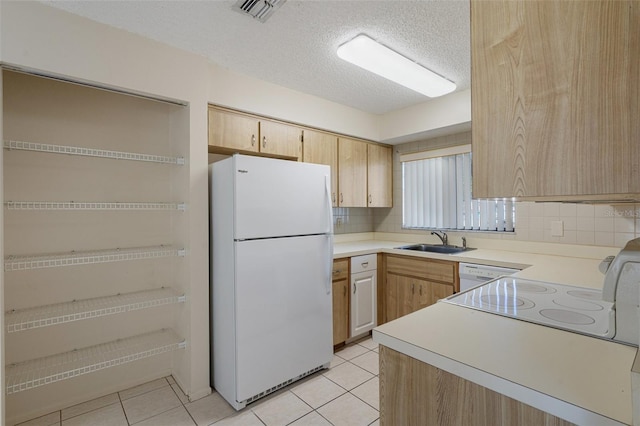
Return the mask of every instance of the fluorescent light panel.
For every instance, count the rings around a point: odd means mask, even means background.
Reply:
[[[340,58],[429,97],[438,97],[454,91],[457,87],[454,83],[440,76],[392,50],[382,45],[365,35],[362,34],[338,47],[337,53]]]

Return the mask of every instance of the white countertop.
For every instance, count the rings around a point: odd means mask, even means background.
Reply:
[[[632,424],[631,371],[637,348],[494,315],[445,303],[438,303],[429,307],[385,324],[374,329],[374,341],[439,368],[564,419],[583,425]]]
[[[602,288],[604,276],[598,269],[599,262],[607,255],[617,253],[617,249],[599,250],[595,254],[602,257],[574,257],[570,255],[553,253],[549,254],[529,253],[520,251],[502,250],[491,248],[479,248],[458,254],[442,254],[395,249],[411,243],[406,241],[397,241],[369,239],[367,240],[339,242],[334,243],[334,259],[378,252],[403,255],[498,266],[519,268],[524,269],[515,275],[524,278],[592,288]]]
[[[546,327],[444,303],[436,304],[373,329],[374,340],[381,344],[535,407],[578,424],[632,424],[632,398],[631,371],[637,348],[569,332]],[[517,276],[537,280],[601,289],[604,277],[598,270],[599,261],[608,254],[616,254],[618,249],[584,249],[559,245],[535,246],[536,253],[526,253],[519,244],[520,251],[511,250],[512,246],[508,242],[502,250],[497,242],[459,255],[448,255],[407,251],[394,248],[410,243],[399,237],[399,241],[374,239],[355,241],[338,241],[333,248],[335,258],[380,252],[502,266],[525,267]]]

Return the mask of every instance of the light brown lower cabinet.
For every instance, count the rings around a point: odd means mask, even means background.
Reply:
[[[457,285],[457,263],[453,262],[418,258],[407,256],[387,255],[385,267],[384,298],[384,321],[390,321],[436,303],[440,299],[445,298],[453,294]]]
[[[451,426],[467,425],[480,426],[567,426],[571,423],[508,397],[386,347],[380,345],[380,425],[385,426],[422,426],[426,425]]]
[[[334,346],[344,343],[349,336],[349,258],[334,260],[333,267],[332,285],[333,299],[333,342]]]

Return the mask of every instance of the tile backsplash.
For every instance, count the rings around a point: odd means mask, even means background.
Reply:
[[[375,212],[375,209],[367,208],[333,208],[334,222],[334,233],[337,234],[353,233],[372,232],[374,227],[374,223],[373,216]]]
[[[486,238],[542,242],[550,242],[585,245],[622,247],[628,240],[640,237],[640,203],[606,204],[592,204],[545,202],[541,203],[527,202],[516,202],[515,233],[472,233],[477,237]],[[393,165],[393,188],[394,208],[334,208],[334,230],[335,234],[366,232],[417,233],[428,235],[430,231],[421,231],[402,229],[402,178],[399,154],[468,143],[471,143],[471,132],[462,133],[394,146]],[[551,235],[553,225],[562,227],[562,236]],[[464,235],[464,232],[446,231],[453,235]]]

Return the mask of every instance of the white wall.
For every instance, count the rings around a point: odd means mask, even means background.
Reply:
[[[427,102],[385,114],[381,119],[379,141],[394,144],[422,140],[448,134],[457,133],[466,130],[470,130],[471,116],[471,89],[433,99]]]
[[[211,103],[258,114],[357,137],[374,140],[379,140],[379,128],[378,117],[372,114],[273,84],[235,73],[214,64],[210,64],[209,99]]]
[[[455,133],[470,129],[471,113],[470,90],[458,92],[400,110],[381,115],[375,115],[316,97],[232,72],[214,64],[210,64],[209,101],[215,104],[348,135],[393,144],[424,139],[441,135]]]

